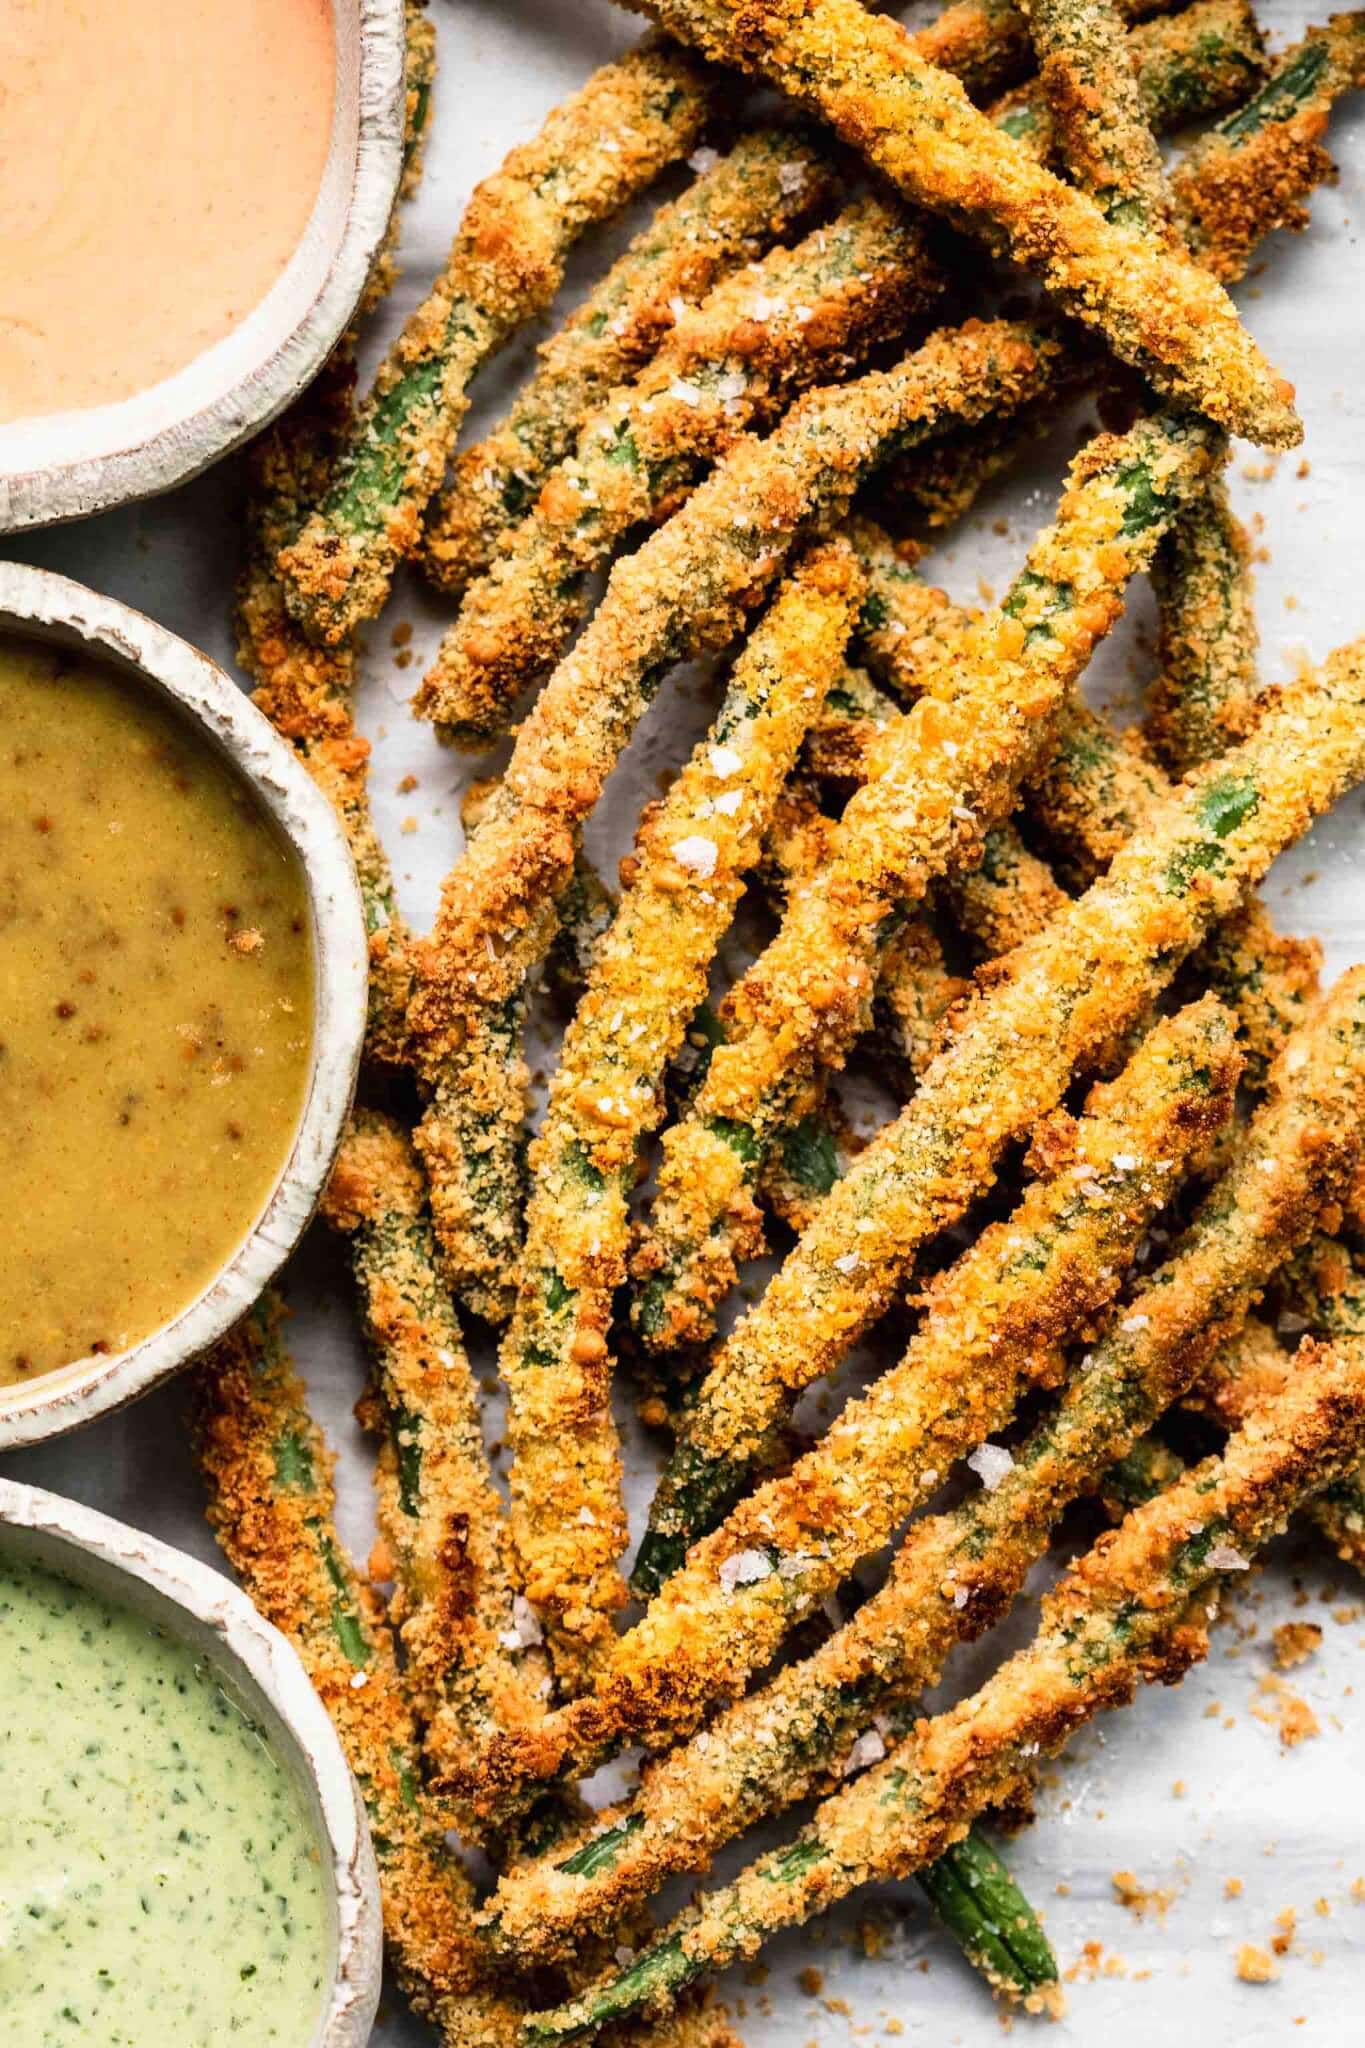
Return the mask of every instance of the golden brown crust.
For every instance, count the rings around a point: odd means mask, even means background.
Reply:
[[[611,1361],[608,1340],[613,1296],[623,1278],[638,1145],[663,1114],[662,1078],[705,991],[711,963],[806,727],[838,670],[862,590],[852,551],[838,541],[815,546],[796,564],[738,658],[719,718],[658,805],[646,812],[615,920],[599,944],[585,993],[563,1042],[546,1116],[532,1151],[532,1186],[521,1294],[500,1358],[509,1394],[513,1528],[527,1595],[545,1617],[562,1682],[577,1691],[614,1641],[610,1616],[625,1600],[617,1564],[626,1536],[616,1435],[609,1408]]]
[[[278,558],[290,611],[322,643],[343,644],[359,624],[381,610],[396,562],[416,545],[424,507],[440,482],[467,404],[466,387],[475,369],[521,322],[549,304],[562,277],[567,252],[585,226],[610,215],[699,140],[709,111],[709,87],[703,71],[676,47],[652,40],[601,70],[576,94],[551,113],[536,136],[514,149],[472,195],[442,274],[387,353],[335,466],[324,501]]]
[[[958,82],[924,61],[894,18],[870,13],[853,0],[646,0],[651,15],[716,59],[760,73],[815,107],[909,198],[970,224],[1034,271],[1067,309],[1105,334],[1111,346],[1172,396],[1198,406],[1230,430],[1275,446],[1294,444],[1301,435],[1288,384],[1269,370],[1208,274],[1106,221],[1092,200],[1062,184],[972,107]]]

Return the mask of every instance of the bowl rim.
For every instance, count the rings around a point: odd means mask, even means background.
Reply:
[[[273,1191],[255,1223],[205,1288],[157,1330],[119,1354],[82,1359],[0,1391],[0,1451],[51,1439],[133,1400],[189,1363],[249,1309],[292,1251],[317,1206],[349,1113],[365,1030],[368,951],[360,894],[346,841],[332,807],[292,751],[246,695],[212,659],[144,614],[52,571],[0,562],[0,634],[60,643],[143,683],[180,711],[250,785],[301,863],[311,913],[315,976],[313,1041],[303,1108]]]
[[[349,20],[355,23],[354,62],[343,111],[341,61],[329,156],[343,148],[350,172],[339,236],[316,289],[284,333],[279,331],[269,307],[274,293],[288,287],[290,272],[320,238],[327,175],[292,258],[270,292],[224,337],[167,379],[118,402],[11,424],[24,440],[40,438],[48,423],[57,451],[47,459],[24,448],[7,459],[0,429],[0,533],[17,532],[88,516],[164,492],[203,471],[271,421],[317,374],[353,315],[388,227],[402,171],[405,109],[404,0],[330,0],[339,61]],[[66,452],[82,420],[89,422],[90,452]],[[142,411],[165,412],[157,425],[140,422]],[[254,354],[242,339],[260,330],[260,345]],[[353,142],[348,150],[342,131],[354,124]]]
[[[335,1730],[292,1645],[220,1571],[103,1513],[26,1483],[0,1477],[0,1530],[13,1529],[37,1540],[21,1547],[49,1567],[64,1568],[53,1552],[96,1561],[102,1598],[110,1587],[132,1585],[131,1604],[140,1612],[176,1609],[174,1629],[180,1640],[209,1652],[255,1704],[264,1701],[292,1753],[287,1767],[310,1792],[311,1821],[330,1860],[336,1947],[331,1987],[309,2048],[365,2048],[377,2004],[381,1977],[382,1919],[378,1874],[363,1805]],[[271,1729],[272,1747],[279,1747],[277,1730]],[[82,1578],[79,1561],[71,1575]]]

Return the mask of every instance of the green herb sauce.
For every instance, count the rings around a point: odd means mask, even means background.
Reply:
[[[0,1553],[0,2004],[7,2048],[209,2048],[244,2043],[306,2048],[320,2015],[331,1942],[317,1836],[287,1772],[268,1749],[261,1730],[210,1664],[136,1615],[41,1567]]]

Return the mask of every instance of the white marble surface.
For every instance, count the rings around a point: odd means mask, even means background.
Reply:
[[[1121,2046],[1190,2028],[1212,2044],[1344,2044],[1357,2038],[1365,1953],[1365,1906],[1349,1896],[1365,1865],[1358,1818],[1365,1809],[1365,1708],[1352,1695],[1365,1678],[1365,1595],[1318,1553],[1291,1545],[1242,1601],[1254,1640],[1225,1632],[1208,1669],[1085,1734],[1073,1747],[1012,1854],[1068,1967],[1090,1941],[1103,1945],[1099,1975],[1075,1984],[1057,2040]],[[1365,404],[1360,385],[1365,319],[1365,110],[1358,100],[1332,127],[1342,183],[1318,195],[1308,238],[1279,238],[1240,298],[1255,333],[1301,390],[1309,475],[1290,457],[1267,476],[1251,450],[1238,449],[1236,497],[1267,551],[1257,573],[1265,668],[1272,679],[1365,629]],[[595,64],[638,32],[604,0],[434,0],[443,63],[425,187],[406,224],[404,280],[383,324],[387,333],[438,265],[470,184]],[[754,2048],[887,2040],[978,2048],[998,2039],[999,2017],[905,1892],[898,1893],[891,1940],[875,1961],[840,1940],[777,1947],[765,1991],[732,1982],[727,1995],[748,2000],[742,2028]],[[10,544],[7,553],[58,568],[136,604],[225,660],[239,475],[231,464],[157,503]],[[388,631],[398,618],[414,621],[419,664],[440,626],[440,609],[406,583],[383,624],[371,632],[360,714],[375,743],[375,799],[413,919],[428,919],[441,875],[458,844],[457,789],[477,766],[440,752],[403,709],[421,667],[396,668]],[[51,1486],[135,1522],[207,1559],[214,1555],[182,1437],[182,1392],[174,1388],[68,1441],[0,1461],[5,1475]],[[339,1259],[315,1230],[290,1274],[294,1339],[340,1453],[344,1529],[363,1555],[370,1530],[365,1449],[348,1413],[362,1374]],[[1365,954],[1365,799],[1357,792],[1273,873],[1267,891],[1280,918],[1324,937],[1332,971]],[[960,597],[1003,584],[1056,494],[1057,452],[990,502],[935,558],[931,573]],[[1321,1654],[1291,1681],[1320,1715],[1321,1736],[1288,1753],[1262,1719],[1269,1628],[1294,1609],[1296,1571],[1326,1632]],[[697,692],[666,691],[614,782],[593,833],[597,853],[611,857],[661,766],[677,759],[705,714]],[[1140,589],[1124,626],[1094,666],[1096,691],[1121,700],[1145,674],[1139,634],[1151,611]],[[1255,1989],[1236,1982],[1233,1955],[1240,1942],[1268,1943],[1276,1914],[1294,1906],[1299,1925],[1277,1985]],[[1165,1916],[1137,1920],[1114,1900],[1116,1868],[1176,1894]],[[490,416],[531,349],[530,335],[479,385],[476,418]],[[1299,0],[1266,0],[1262,15],[1277,46],[1295,37],[1309,17]],[[393,2007],[375,2035],[390,2048],[418,2048],[425,2032]],[[812,1960],[825,1971],[824,1998],[848,2003],[837,2011],[798,1990],[794,1973]],[[1001,1647],[992,1641],[954,1667],[959,1682],[984,1671]],[[596,238],[574,273],[579,288],[621,230]],[[636,1447],[631,1504],[646,1499],[652,1458]],[[396,786],[410,772],[421,786],[406,796]]]

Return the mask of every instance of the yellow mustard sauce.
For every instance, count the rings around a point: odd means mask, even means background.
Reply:
[[[303,871],[251,790],[201,735],[144,687],[48,647],[0,642],[0,1213],[0,1385],[16,1383],[93,1353],[119,1353],[192,1302],[247,1234],[267,1202],[290,1148],[306,1092],[314,1020],[312,932]]]

